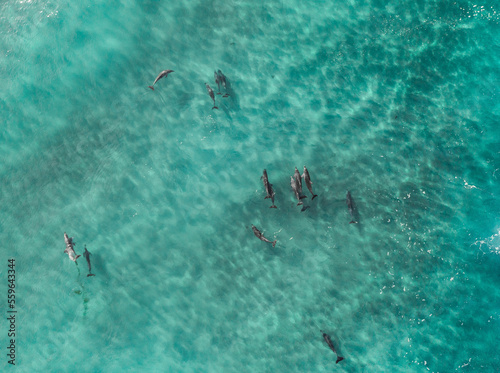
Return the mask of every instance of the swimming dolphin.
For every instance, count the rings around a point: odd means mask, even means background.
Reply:
[[[267,195],[264,199],[271,198],[272,202],[272,206],[269,207],[272,208],[277,208],[274,203],[274,196],[275,194],[272,188],[272,184],[269,183],[266,169],[264,169],[263,174],[263,175],[261,178],[263,181],[266,193],[267,193]]]
[[[220,69],[219,69],[217,73],[218,75],[219,80],[222,84],[226,92],[223,97],[227,97],[230,95],[227,92],[226,82],[226,78],[224,74],[222,73]]]
[[[312,190],[312,181],[310,180],[310,176],[306,166],[304,166],[304,170],[302,175],[301,175],[304,179],[304,181],[308,189],[311,193],[313,195],[312,199],[313,199],[318,196],[314,194]]]
[[[321,330],[320,331],[322,334],[324,339],[330,348],[337,356],[337,357],[336,364],[344,359],[344,357],[339,356],[334,347],[329,336]]]
[[[272,242],[266,238],[264,236],[254,225],[252,225],[252,229],[256,237],[257,237],[261,240],[265,242],[273,244],[272,245],[274,248],[277,241],[276,240]]]
[[[357,221],[354,221],[354,204],[352,198],[352,197],[349,191],[347,191],[346,199],[346,203],[348,207],[350,215],[351,215],[351,222],[350,220],[349,224],[357,223]]]
[[[299,187],[299,191],[302,192],[302,181],[301,176],[296,166],[295,169],[294,176],[297,181]]]
[[[295,169],[294,178],[296,179],[298,187],[299,195],[301,196],[301,200],[302,199],[307,197],[303,194],[302,187],[302,179],[300,174],[296,166]]]
[[[154,86],[156,82],[162,78],[167,76],[170,73],[175,71],[172,70],[163,70],[156,78],[153,84],[154,85],[148,86],[148,87],[153,90],[154,90]]]
[[[208,93],[212,99],[214,103],[214,105],[212,109],[213,111],[213,109],[217,109],[219,108],[215,106],[215,98],[214,93],[210,86],[206,83],[205,83],[207,91],[208,91]]]
[[[70,259],[76,263],[78,258],[82,255],[76,255],[75,251],[74,251],[73,247],[75,243],[73,242],[73,238],[69,238],[65,231],[64,236],[65,242],[66,244],[66,248],[64,252],[65,253],[67,253]]]
[[[92,274],[91,271],[91,267],[90,258],[89,258],[91,254],[87,249],[85,245],[85,250],[83,254],[86,259],[87,263],[88,263],[89,273],[86,277],[95,276],[95,274]]]
[[[297,205],[301,205],[304,203],[300,200],[307,197],[302,195],[302,196],[300,195],[299,190],[300,190],[297,179],[293,176],[291,176],[291,186],[298,201]]]

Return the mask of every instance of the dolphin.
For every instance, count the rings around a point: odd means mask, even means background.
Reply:
[[[264,236],[254,225],[252,225],[252,229],[256,237],[257,237],[261,240],[265,242],[273,244],[272,245],[274,248],[277,241],[276,240],[272,242],[266,238]]]
[[[330,338],[329,335],[328,335],[321,330],[320,331],[322,334],[324,339],[330,348],[337,356],[337,357],[336,364],[344,359],[344,357],[339,356],[337,352],[334,347],[333,343],[332,343]]]
[[[218,91],[217,95],[221,95],[222,93],[220,91],[220,84],[221,82],[218,74],[214,69],[214,76],[215,82],[218,86]]]
[[[69,238],[65,231],[64,236],[65,241],[66,245],[66,248],[64,252],[65,253],[67,253],[70,259],[76,263],[77,263],[77,259],[82,255],[76,255],[75,250],[74,252],[73,246],[76,244],[73,242],[73,238]]]
[[[301,176],[296,166],[295,168],[294,177],[297,181],[299,188],[300,188],[299,191],[302,192],[302,181]]]
[[[222,73],[220,69],[219,69],[217,73],[219,78],[219,80],[222,84],[226,92],[223,97],[227,97],[230,95],[227,92],[226,79],[225,75]]]
[[[312,190],[312,181],[310,180],[310,176],[306,166],[304,166],[304,170],[302,175],[301,175],[304,179],[304,181],[308,189],[311,193],[313,195],[312,200],[316,197],[318,196],[314,194]]]
[[[291,176],[291,184],[292,190],[293,190],[298,201],[297,205],[301,205],[304,203],[300,200],[307,197],[303,195],[301,195],[300,191],[300,187],[298,183],[298,180],[293,176]]]
[[[83,254],[86,259],[87,263],[88,263],[89,273],[86,277],[95,276],[95,274],[92,274],[91,271],[90,255],[92,255],[87,249],[85,244],[85,250]]]
[[[267,195],[264,199],[271,198],[272,202],[272,206],[269,207],[272,208],[277,208],[274,203],[274,198],[275,194],[272,188],[272,184],[269,183],[266,169],[264,169],[263,174],[261,178],[263,181],[266,193],[267,193]]]
[[[348,223],[350,224],[357,223],[357,221],[354,221],[354,203],[351,195],[349,191],[347,191],[346,198],[346,203],[348,207],[350,215],[351,215],[351,221]]]
[[[208,91],[208,93],[212,99],[214,103],[214,107],[213,105],[212,110],[214,109],[218,109],[219,108],[215,106],[215,98],[214,93],[210,86],[206,83],[205,83],[207,91]]]
[[[300,174],[296,166],[295,169],[294,178],[296,179],[298,187],[299,194],[301,199],[306,198],[302,191],[302,179]]]
[[[156,78],[153,84],[154,85],[148,86],[148,87],[153,90],[154,90],[154,86],[156,82],[162,78],[167,76],[170,73],[175,71],[171,70],[163,70],[163,71],[159,73],[159,74]]]

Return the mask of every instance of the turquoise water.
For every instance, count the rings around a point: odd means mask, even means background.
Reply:
[[[0,110],[2,121],[0,136],[0,255],[1,371],[38,372],[407,372],[500,371],[500,312],[500,7],[496,1],[283,1],[254,2],[234,1],[93,1],[92,5],[66,1],[6,1],[0,5]],[[16,368],[7,363],[7,258],[16,259]],[[307,165],[317,199],[305,189],[307,210],[301,213],[290,189],[290,175]],[[78,255],[87,244],[96,276],[88,278],[84,257],[75,265],[64,252],[64,231],[74,238]],[[230,83],[231,97],[215,96],[219,110],[213,110],[204,82],[215,88],[213,69],[221,69]],[[265,167],[275,190],[278,209],[270,209],[260,177]],[[337,364],[318,330],[326,331],[345,360]],[[349,189],[356,204],[358,224],[351,224],[344,196]],[[278,244],[273,248],[252,235],[252,223]],[[176,71],[157,83],[154,92],[146,88],[164,68]]]

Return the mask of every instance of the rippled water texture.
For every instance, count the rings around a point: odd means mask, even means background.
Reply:
[[[497,2],[437,1],[207,1],[7,1],[0,4],[0,116],[0,184],[0,313],[6,318],[7,258],[16,258],[17,303],[16,372],[408,372],[499,371],[500,300],[500,98],[500,9]],[[306,211],[302,212],[290,188],[290,175],[307,165],[317,199],[304,186]],[[87,264],[82,256],[75,267],[64,252],[64,231],[74,238],[78,255],[87,244],[95,277],[86,278]],[[215,96],[217,111],[204,86],[205,81],[217,92],[212,71],[219,68],[227,76],[229,97]],[[278,209],[269,209],[260,176],[267,169]],[[337,364],[318,330],[326,331],[345,360]],[[1,322],[2,370],[7,369],[7,322]],[[345,198],[347,189],[353,194],[357,224],[351,224]],[[252,223],[277,244],[275,248],[253,236]],[[164,68],[176,71],[157,83],[154,91],[147,88]]]

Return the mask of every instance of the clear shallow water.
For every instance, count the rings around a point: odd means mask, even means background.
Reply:
[[[5,279],[7,258],[17,258],[17,371],[317,372],[494,371],[500,370],[499,345],[500,185],[500,102],[500,10],[495,2],[298,2],[174,2],[99,2],[91,7],[69,2],[4,2],[0,8],[1,51],[0,213],[1,273]],[[307,164],[318,196],[302,214],[289,188],[290,174]],[[214,112],[203,82],[213,85],[213,68],[221,69],[229,79],[233,94],[227,99],[216,97],[219,110]],[[63,253],[65,231],[77,241],[77,254],[88,246],[96,276],[89,279],[83,257],[77,268]],[[269,209],[259,177],[265,167],[275,188],[277,209]],[[328,331],[345,360],[337,365],[318,330]],[[357,205],[359,225],[351,225],[344,198],[349,188]],[[253,223],[278,242],[275,249],[257,239],[249,228]],[[151,91],[147,87],[162,69],[176,70]],[[1,325],[2,340],[6,341],[6,322]],[[0,308],[6,315],[6,299]]]

